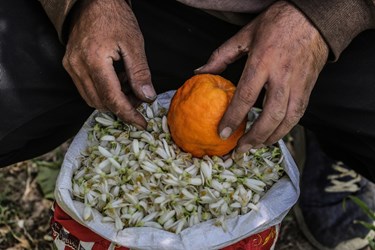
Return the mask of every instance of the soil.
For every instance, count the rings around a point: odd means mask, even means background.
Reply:
[[[53,201],[45,198],[36,177],[40,168],[40,162],[49,163],[60,163],[62,159],[61,152],[68,148],[66,143],[58,149],[36,159],[23,162],[0,169],[0,249],[54,249],[53,240],[50,234],[49,222],[50,220],[50,211]],[[307,250],[314,249],[306,240],[300,231],[292,213],[286,216],[281,227],[279,239],[275,249],[280,250],[286,250],[291,249],[296,250],[300,249]]]
[[[39,189],[35,178],[37,171],[37,167],[31,160],[10,166],[0,170],[0,183],[2,183],[0,187],[0,249],[53,249],[52,238],[50,235],[49,221],[50,217],[50,211],[53,201],[45,199]]]

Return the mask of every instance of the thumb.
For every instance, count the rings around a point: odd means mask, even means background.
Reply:
[[[245,32],[241,30],[234,36],[228,40],[213,52],[209,59],[207,63],[198,69],[194,70],[194,73],[198,74],[205,73],[219,74],[225,70],[229,64],[231,64],[249,52],[250,42],[248,31],[246,32],[247,36],[244,35]]]

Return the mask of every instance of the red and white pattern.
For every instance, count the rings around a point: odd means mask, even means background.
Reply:
[[[53,214],[51,221],[52,236],[55,244],[58,250],[129,250],[131,249],[121,246],[117,246],[113,243],[107,240],[75,221],[68,215],[56,204],[55,204],[52,210]],[[260,233],[251,236],[221,250],[273,250],[279,234],[279,226],[274,226]]]

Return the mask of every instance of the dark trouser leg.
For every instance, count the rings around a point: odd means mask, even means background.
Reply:
[[[91,112],[78,95],[74,85],[70,78],[63,68],[61,62],[65,48],[59,43],[56,33],[38,1],[20,0],[13,1],[2,1],[0,5],[0,125],[0,167],[5,166],[15,162],[31,158],[51,150],[75,134],[83,122]]]
[[[299,226],[309,241],[319,249],[325,248],[346,249],[363,249],[368,243],[369,229],[352,221],[362,221],[370,224],[374,223],[357,205],[347,197],[351,195],[364,202],[371,211],[375,209],[375,185],[347,170],[348,166],[368,179],[375,181],[375,147],[375,102],[373,97],[375,90],[375,73],[372,68],[375,62],[375,49],[370,46],[375,40],[375,31],[369,31],[357,37],[342,55],[337,63],[327,65],[321,74],[311,97],[310,104],[302,122],[305,126],[314,131],[319,143],[309,131],[307,135],[307,150],[306,161],[301,177],[301,193],[298,206],[295,207],[296,216]],[[344,165],[337,164],[337,160],[344,161]],[[321,152],[320,147],[327,153]]]
[[[316,134],[324,150],[331,156],[338,160],[342,160],[352,168],[367,178],[375,182],[375,72],[374,68],[375,64],[375,49],[373,45],[375,42],[375,30],[370,30],[359,35],[342,54],[338,62],[332,64],[328,64],[322,72],[314,89],[311,97],[308,109],[303,118],[302,123]]]

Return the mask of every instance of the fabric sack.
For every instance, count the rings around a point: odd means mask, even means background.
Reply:
[[[117,246],[126,247],[117,249],[148,249],[159,250],[166,249],[170,250],[174,249],[178,250],[189,249],[199,250],[216,249],[272,249],[276,241],[279,225],[292,206],[296,203],[299,195],[299,173],[295,163],[282,139],[278,143],[284,157],[283,165],[286,174],[275,183],[260,200],[257,206],[259,211],[251,211],[247,214],[226,220],[227,231],[214,225],[212,220],[203,222],[183,230],[179,235],[163,230],[147,227],[127,228],[117,231],[112,223],[102,223],[102,216],[98,211],[94,211],[94,218],[90,221],[83,221],[84,204],[72,199],[72,177],[79,164],[79,156],[86,146],[88,130],[94,123],[97,112],[94,112],[88,119],[75,137],[67,152],[56,184],[55,195],[57,205],[52,223],[52,227],[58,249],[113,249]],[[158,96],[157,100],[163,107],[168,108],[175,91],[169,91]],[[64,233],[73,235],[78,243],[70,244],[74,247],[68,248],[66,244],[61,244],[61,239],[70,242],[62,236]],[[97,248],[94,242],[108,242],[101,248]],[[236,242],[240,248],[234,248]],[[61,221],[69,221],[67,224]]]

